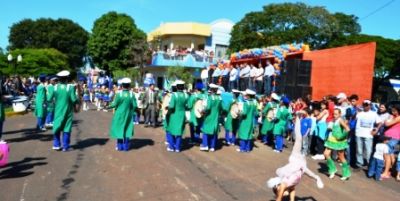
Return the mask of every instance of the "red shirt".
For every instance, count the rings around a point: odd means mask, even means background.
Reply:
[[[334,118],[334,117],[333,113],[334,115],[335,104],[333,102],[329,101],[328,104],[328,110],[329,114],[326,120],[326,122],[332,122]]]

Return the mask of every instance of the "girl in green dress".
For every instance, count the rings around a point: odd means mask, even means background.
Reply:
[[[351,174],[349,165],[346,160],[344,152],[348,147],[347,136],[350,130],[346,122],[341,117],[341,109],[334,109],[334,121],[332,127],[332,132],[330,132],[329,136],[324,145],[325,145],[326,149],[325,150],[324,155],[327,160],[327,164],[329,173],[329,178],[333,179],[337,170],[334,161],[331,157],[332,150],[336,150],[339,159],[342,164],[342,176],[341,180],[348,180]]]
[[[37,88],[37,90],[35,102],[35,115],[37,118],[37,129],[41,131],[46,131],[45,125],[46,109],[45,105],[46,103],[46,89],[45,85],[46,77],[45,75],[40,75],[39,78],[40,83]]]

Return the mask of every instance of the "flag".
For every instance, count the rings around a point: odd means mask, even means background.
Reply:
[[[164,91],[168,90],[169,92],[171,90],[171,86],[170,82],[167,77],[164,76],[164,80],[163,87]]]

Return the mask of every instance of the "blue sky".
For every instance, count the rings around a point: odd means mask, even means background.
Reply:
[[[172,22],[191,21],[208,23],[220,18],[226,18],[236,22],[240,20],[248,12],[261,10],[262,6],[270,3],[293,2],[300,2],[298,1],[240,0],[201,0],[197,1],[191,0],[14,0],[10,1],[1,2],[0,13],[0,47],[4,49],[8,44],[9,27],[14,23],[26,18],[30,18],[35,19],[43,17],[50,18],[68,18],[76,22],[90,32],[93,26],[93,22],[103,14],[109,11],[115,11],[125,13],[133,17],[138,27],[147,32],[159,26],[161,22]],[[400,28],[398,20],[400,17],[400,0],[323,0],[308,0],[302,2],[315,6],[324,6],[331,12],[343,12],[347,14],[354,14],[360,18],[359,22],[362,27],[362,33],[382,36],[395,39],[400,39]],[[390,4],[385,7],[380,8],[386,4]]]

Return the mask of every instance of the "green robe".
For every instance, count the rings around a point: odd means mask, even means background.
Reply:
[[[53,97],[50,97],[51,100],[54,96],[55,104],[53,130],[54,133],[62,132],[66,132],[70,133],[72,129],[74,106],[78,101],[78,99],[75,92],[75,86],[69,84],[65,84],[62,83],[55,85],[54,90]]]
[[[273,134],[276,135],[284,135],[287,129],[287,125],[288,121],[292,119],[292,116],[286,106],[280,106],[278,109],[275,121],[276,122],[273,129]]]
[[[124,90],[117,93],[114,100],[109,107],[111,108],[115,108],[115,112],[113,116],[111,124],[110,133],[111,138],[118,139],[122,139],[125,137],[130,139],[134,134],[133,116],[137,107],[136,99],[133,93],[128,90]]]
[[[194,104],[195,106],[196,101],[200,99],[204,99],[204,95],[200,93],[194,93],[189,97],[188,104],[188,108],[190,111],[190,118],[189,122],[195,126],[198,126],[202,118],[197,118],[195,115]]]
[[[206,113],[204,118],[204,122],[202,128],[202,132],[209,135],[218,134],[219,130],[219,119],[222,108],[222,100],[220,96],[214,95],[209,95],[206,100],[207,102],[207,106],[205,110]]]
[[[46,88],[46,92],[47,92],[46,96],[47,100],[46,99],[47,105],[47,112],[50,113],[54,112],[54,99],[53,101],[54,86],[51,84],[49,84]]]
[[[332,130],[332,132],[330,132],[329,136],[324,145],[326,147],[333,150],[343,150],[347,149],[349,145],[348,146],[347,138],[348,132],[343,129],[340,124],[339,121],[335,121]]]
[[[185,114],[188,97],[188,95],[182,92],[175,92],[171,94],[171,97],[168,108],[169,118],[169,122],[167,125],[167,130],[171,135],[176,136],[182,136],[184,132],[185,128],[185,124],[186,118]]]
[[[239,139],[244,140],[250,140],[253,138],[254,124],[254,119],[257,115],[257,101],[252,99],[248,100],[243,103],[243,112],[242,110],[240,125],[238,133],[239,135]]]
[[[266,134],[273,131],[274,126],[274,122],[267,119],[267,115],[271,110],[276,109],[278,108],[278,104],[273,102],[269,102],[263,110],[262,113],[263,117],[264,115],[263,122],[261,130],[261,134],[263,135],[267,135]]]
[[[35,102],[35,116],[38,118],[44,118],[46,115],[45,104],[44,106],[46,99],[46,89],[45,87],[42,83],[38,85],[37,90]]]
[[[239,99],[235,98],[229,104],[227,108],[224,108],[225,112],[226,110],[227,115],[225,123],[225,129],[231,132],[236,133],[237,129],[238,131],[240,120],[239,122],[239,118],[233,119],[231,114],[230,112],[231,108],[234,103],[238,102],[238,100]]]

